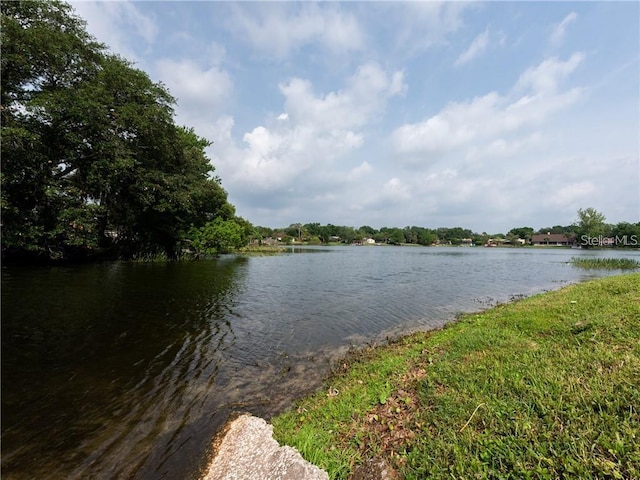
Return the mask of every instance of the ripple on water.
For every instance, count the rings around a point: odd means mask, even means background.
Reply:
[[[290,255],[244,258],[230,256],[211,261],[170,264],[107,264],[57,268],[2,268],[2,329],[3,401],[2,464],[3,479],[131,478],[192,478],[205,463],[211,439],[233,411],[248,411],[266,417],[290,404],[292,399],[318,387],[337,355],[343,355],[351,345],[363,345],[414,330],[440,327],[458,312],[477,310],[491,303],[593,277],[567,264],[571,257],[592,252],[562,250],[445,248],[351,248],[297,249]]]

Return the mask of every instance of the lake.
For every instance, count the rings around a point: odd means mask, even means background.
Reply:
[[[388,247],[294,247],[277,256],[246,257],[230,255],[207,261],[168,263],[123,263],[46,267],[2,267],[2,474],[4,479],[196,479],[206,464],[212,438],[233,412],[247,411],[267,418],[290,405],[293,399],[317,389],[333,362],[351,347],[375,343],[411,331],[438,328],[462,312],[473,311],[582,280],[621,272],[585,271],[567,264],[572,256],[639,257],[640,252],[631,251],[512,248]]]

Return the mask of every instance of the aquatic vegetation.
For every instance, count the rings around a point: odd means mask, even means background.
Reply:
[[[582,258],[572,257],[570,263],[575,266],[587,269],[633,269],[640,268],[640,261],[629,258]]]

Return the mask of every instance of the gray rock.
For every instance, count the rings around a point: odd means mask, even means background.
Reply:
[[[220,443],[216,454],[202,480],[253,480],[257,479],[272,480],[328,480],[328,474],[323,470],[304,460],[296,449],[288,446],[280,446],[273,437],[273,427],[264,420],[250,415],[242,415],[230,423],[225,434]]]

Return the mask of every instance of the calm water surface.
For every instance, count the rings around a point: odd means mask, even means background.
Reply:
[[[292,249],[283,255],[250,258],[231,256],[201,262],[144,264],[113,263],[67,267],[2,268],[2,475],[4,479],[196,479],[207,461],[212,437],[232,412],[247,411],[267,417],[289,405],[293,398],[318,388],[332,361],[350,346],[373,342],[414,330],[435,328],[452,319],[457,312],[478,310],[491,304],[559,287],[572,282],[616,272],[586,272],[566,263],[573,256],[638,256],[638,252],[538,249],[366,247]]]

